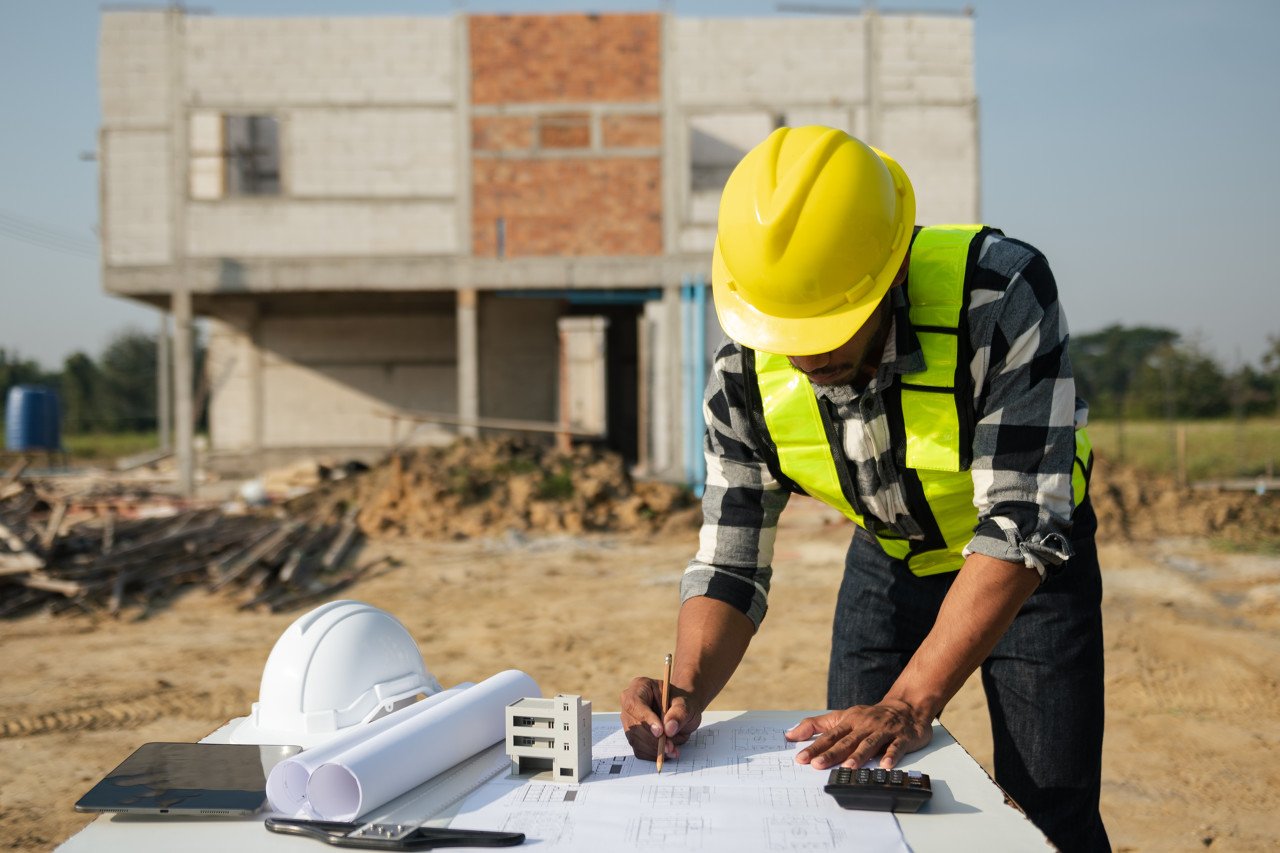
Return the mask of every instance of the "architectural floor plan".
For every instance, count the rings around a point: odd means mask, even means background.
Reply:
[[[464,802],[451,827],[521,831],[543,851],[652,850],[742,851],[833,851],[844,849],[905,853],[908,849],[893,814],[840,809],[822,789],[828,775],[793,762],[798,746],[785,740],[781,729],[731,719],[707,725],[682,747],[680,759],[666,762],[662,774],[656,772],[654,763],[635,758],[616,718],[612,724],[594,723],[592,773],[580,784],[570,785],[499,776],[477,790]]]

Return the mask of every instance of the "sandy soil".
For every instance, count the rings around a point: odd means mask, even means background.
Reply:
[[[1275,849],[1280,826],[1280,704],[1280,559],[1224,554],[1191,540],[1104,547],[1109,695],[1102,809],[1117,851],[1203,850],[1258,851]],[[237,613],[231,599],[192,591],[145,620],[33,617],[0,623],[0,847],[48,850],[87,822],[71,805],[96,779],[143,741],[197,739],[231,717],[245,714],[256,695],[263,662],[275,639],[296,616]],[[691,532],[656,537],[580,536],[506,538],[455,543],[387,542],[366,546],[366,557],[388,552],[403,565],[364,580],[349,594],[395,612],[415,636],[430,667],[446,684],[514,666],[529,671],[548,692],[580,692],[600,710],[616,708],[618,692],[632,674],[654,673],[672,641],[679,574],[697,535]],[[797,499],[779,535],[775,588],[770,616],[737,676],[717,705],[722,708],[805,709],[823,705],[830,613],[848,530],[820,506]],[[980,687],[971,681],[947,710],[945,722],[979,760],[988,761],[990,741]]]

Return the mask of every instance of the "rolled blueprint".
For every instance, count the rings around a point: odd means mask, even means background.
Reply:
[[[313,771],[307,784],[307,799],[314,814],[323,820],[352,821],[505,738],[505,706],[521,698],[541,696],[540,688],[527,673],[508,669],[352,746]]]
[[[266,790],[270,805],[275,811],[296,817],[312,817],[306,801],[306,785],[311,775],[317,768],[361,742],[414,717],[473,686],[472,682],[465,682],[363,725],[356,726],[331,740],[277,763],[268,776]]]

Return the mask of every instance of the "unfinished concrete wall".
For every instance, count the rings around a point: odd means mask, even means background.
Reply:
[[[434,312],[371,313],[354,316],[266,316],[259,321],[259,338],[262,349],[262,389],[266,406],[262,431],[263,447],[391,446],[394,423],[383,415],[399,409],[414,411],[453,411],[456,398],[456,371],[454,319],[451,310]]]
[[[976,99],[973,82],[972,19],[966,16],[867,15],[854,17],[755,19],[676,19],[667,61],[671,63],[676,111],[688,131],[683,141],[668,154],[676,159],[672,171],[688,178],[678,204],[677,246],[681,251],[707,252],[713,245],[720,190],[731,168],[746,151],[779,125],[823,124],[842,128],[891,154],[905,166],[917,190],[919,222],[970,221],[978,217]]]
[[[109,264],[138,266],[165,264],[171,260],[171,203],[172,186],[169,121],[172,100],[171,77],[169,73],[171,19],[163,13],[121,12],[103,16],[99,52],[99,83],[102,117],[100,162],[104,259]]]
[[[469,18],[472,127],[472,253],[482,257],[661,255],[662,251],[660,15],[565,15],[525,16],[483,15]]]
[[[452,103],[456,87],[452,19],[445,17],[222,18],[214,16],[186,17],[186,84],[189,101],[195,105],[274,108],[282,106],[339,104],[363,107],[386,104]]]
[[[971,17],[881,16],[877,75],[883,107],[877,143],[897,158],[911,177],[917,196],[917,220],[922,223],[967,222],[979,219],[978,148],[977,106],[973,72],[973,21]]]
[[[224,306],[219,317],[209,320],[205,368],[206,380],[209,384],[208,412],[210,432],[216,449],[236,451],[257,449],[260,439],[260,407],[264,401],[259,398],[260,390],[255,377],[261,355],[253,340],[256,311],[252,305]]]
[[[479,339],[485,343],[480,360],[480,409],[486,417],[554,422],[557,416],[558,344],[556,321],[562,310],[560,300],[489,295],[480,300]]]

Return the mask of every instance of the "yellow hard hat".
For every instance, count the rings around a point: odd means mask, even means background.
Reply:
[[[915,198],[909,178],[893,159],[835,128],[809,126],[778,129],[744,156],[729,177],[721,199],[712,274],[715,305],[722,328],[734,340],[755,350],[785,355],[807,355],[828,352],[847,342],[871,315],[897,275],[910,244],[915,215]]]

